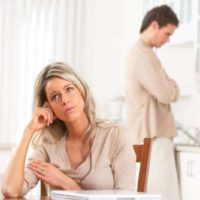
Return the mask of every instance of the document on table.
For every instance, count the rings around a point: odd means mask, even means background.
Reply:
[[[51,199],[54,200],[161,200],[161,196],[157,194],[141,193],[136,193],[131,191],[125,190],[52,190],[51,193]]]

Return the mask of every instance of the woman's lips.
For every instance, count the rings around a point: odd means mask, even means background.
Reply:
[[[65,108],[64,112],[66,113],[70,113],[73,112],[73,111],[75,107],[73,106],[71,107]]]

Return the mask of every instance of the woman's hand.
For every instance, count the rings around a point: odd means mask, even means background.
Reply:
[[[32,161],[28,166],[29,169],[33,171],[33,172],[37,177],[37,178],[42,180],[48,184],[52,186],[67,190],[72,189],[70,190],[77,189],[81,189],[80,185],[75,182],[74,180],[67,176],[61,171],[57,168],[51,164],[44,161]]]
[[[47,102],[46,102],[43,107],[40,107],[36,109],[30,122],[27,127],[29,129],[33,131],[34,132],[38,131],[46,127],[47,126],[48,126],[53,122],[54,118],[53,112],[49,106]]]

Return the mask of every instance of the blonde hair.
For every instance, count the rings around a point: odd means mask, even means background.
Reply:
[[[86,136],[84,142],[89,141],[93,139],[95,134],[96,122],[97,121],[96,116],[96,108],[94,100],[90,90],[86,82],[80,78],[80,76],[68,65],[64,63],[58,62],[57,63],[53,63],[44,68],[39,74],[36,80],[34,90],[34,96],[33,109],[34,111],[37,107],[41,107],[47,100],[45,89],[47,82],[52,78],[57,77],[68,81],[75,85],[79,91],[85,103],[85,105],[84,110],[87,116],[89,122],[89,126],[86,131]],[[68,134],[67,129],[63,121],[59,120],[60,119],[55,119],[52,124],[41,131],[34,137],[33,141],[33,145],[38,145],[40,141],[40,139],[44,132],[46,133],[45,135],[51,142],[55,142],[61,137],[65,134]]]

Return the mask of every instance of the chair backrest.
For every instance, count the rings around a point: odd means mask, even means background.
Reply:
[[[144,144],[137,145],[133,145],[134,150],[136,154],[136,162],[140,162],[139,176],[138,179],[137,192],[146,192],[147,187],[148,173],[150,160],[151,142],[151,138],[145,138],[144,140]]]
[[[41,179],[41,183],[40,192],[41,196],[48,196],[48,191],[47,184],[45,184]]]

